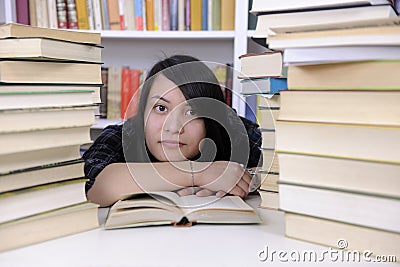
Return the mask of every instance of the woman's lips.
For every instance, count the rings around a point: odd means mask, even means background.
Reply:
[[[162,140],[164,141],[160,141],[161,145],[165,147],[172,148],[178,148],[183,146],[184,144],[180,142],[171,140]]]

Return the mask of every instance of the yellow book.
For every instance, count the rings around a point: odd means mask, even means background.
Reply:
[[[235,18],[235,0],[221,0],[221,30],[234,30]]]
[[[190,3],[190,30],[194,31],[197,30],[202,30],[202,12],[201,14],[202,6],[202,0],[191,0]]]
[[[87,7],[86,0],[76,0],[76,9],[78,21],[78,29],[83,30],[89,30],[89,26],[88,17]]]
[[[154,30],[154,0],[146,0],[146,26],[147,30],[152,31]]]

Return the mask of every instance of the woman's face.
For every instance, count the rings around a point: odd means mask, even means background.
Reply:
[[[162,74],[158,74],[153,83],[146,104],[144,117],[145,131],[145,138],[148,149],[155,158],[160,161],[181,161],[193,158],[199,153],[200,142],[205,138],[206,134],[204,122],[202,118],[197,118],[179,88]]]

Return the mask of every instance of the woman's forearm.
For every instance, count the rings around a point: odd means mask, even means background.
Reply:
[[[88,192],[87,196],[90,201],[100,204],[102,206],[110,206],[118,200],[122,194],[153,191],[170,191],[191,186],[192,184],[189,162],[171,162],[149,163],[116,163],[108,165],[96,178],[96,180],[92,187]]]

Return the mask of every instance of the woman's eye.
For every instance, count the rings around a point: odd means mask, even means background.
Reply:
[[[185,115],[192,116],[196,116],[196,112],[192,109],[190,109],[186,111]]]
[[[161,105],[157,105],[153,108],[157,111],[160,112],[166,112],[167,110],[167,108],[165,106]]]

